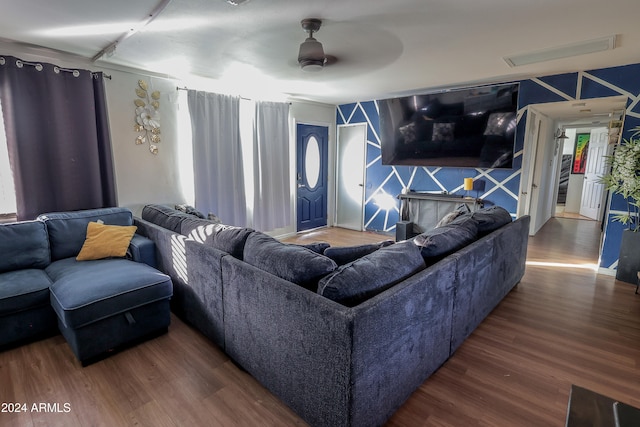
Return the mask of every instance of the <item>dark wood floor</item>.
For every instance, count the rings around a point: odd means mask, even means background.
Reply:
[[[634,287],[596,273],[599,227],[597,222],[552,218],[530,242],[527,271],[524,278],[447,362],[419,388],[389,421],[388,426],[564,426],[571,383],[640,407],[640,295],[634,295]],[[0,353],[0,402],[15,402],[28,405],[28,411],[21,413],[0,413],[0,426],[266,426],[305,425],[297,416],[248,375],[236,367],[220,350],[174,316],[169,333],[84,368],[77,363],[63,338],[58,336]],[[336,244],[355,244],[378,241],[388,237],[375,234],[328,229],[286,239],[301,242],[324,240]],[[59,403],[60,413],[31,412],[33,403]],[[65,413],[65,403],[69,404],[70,411]]]

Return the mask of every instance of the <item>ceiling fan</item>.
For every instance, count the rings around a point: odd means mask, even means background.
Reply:
[[[335,58],[331,56],[325,55],[322,44],[313,37],[313,34],[319,30],[322,23],[321,19],[311,18],[301,20],[301,25],[304,31],[308,33],[308,37],[300,46],[298,57],[298,62],[302,70],[307,71],[321,71],[325,65],[329,65],[335,62]]]

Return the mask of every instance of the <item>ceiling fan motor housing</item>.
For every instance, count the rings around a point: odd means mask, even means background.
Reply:
[[[326,61],[324,50],[322,44],[313,37],[313,33],[319,30],[322,20],[311,18],[309,19],[302,19],[301,24],[302,28],[310,35],[300,46],[298,58],[298,62],[301,68],[306,71],[318,71],[322,69]]]

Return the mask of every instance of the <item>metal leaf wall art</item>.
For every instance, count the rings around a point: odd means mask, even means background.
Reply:
[[[149,150],[152,154],[158,154],[158,145],[161,141],[159,106],[160,92],[156,91],[149,93],[148,84],[143,80],[138,80],[138,86],[135,90],[137,97],[134,101],[136,107],[135,112],[135,123],[134,130],[139,133],[135,141],[136,145],[148,144]]]

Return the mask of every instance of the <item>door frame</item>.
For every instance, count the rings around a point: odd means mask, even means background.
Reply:
[[[523,169],[526,167],[525,173],[521,173],[519,192],[519,197],[517,207],[517,217],[525,215],[530,215],[532,210],[532,199],[533,181],[536,164],[536,160],[538,145],[540,141],[541,113],[531,106],[528,106],[526,120],[525,133],[522,158]],[[534,221],[532,217],[531,222],[533,226]]]

